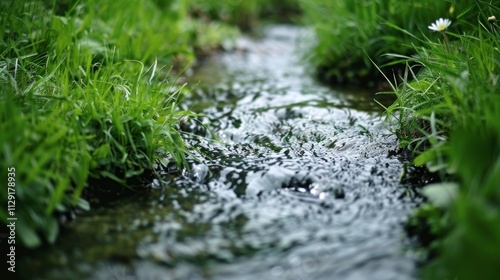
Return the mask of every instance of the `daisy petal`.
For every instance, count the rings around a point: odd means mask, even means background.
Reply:
[[[435,22],[428,26],[429,29],[433,31],[443,31],[447,29],[451,24],[451,20],[447,19],[440,18]]]

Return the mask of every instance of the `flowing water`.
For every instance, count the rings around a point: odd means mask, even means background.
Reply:
[[[298,279],[416,279],[415,257],[404,249],[407,243],[402,226],[417,202],[410,187],[398,183],[403,164],[396,155],[397,140],[384,126],[380,105],[374,103],[374,91],[348,90],[335,90],[316,83],[299,57],[298,46],[310,39],[303,29],[287,26],[273,26],[266,29],[262,39],[242,39],[237,50],[208,59],[196,70],[192,80],[201,80],[200,86],[186,101],[186,106],[206,116],[197,121],[191,120],[182,125],[190,144],[211,157],[192,163],[191,170],[178,173],[168,168],[162,174],[161,187],[158,181],[153,182],[154,189],[128,196],[82,214],[65,228],[56,244],[37,251],[25,259],[20,268],[27,279]],[[211,136],[200,122],[204,122],[222,141],[209,141],[200,136]]]

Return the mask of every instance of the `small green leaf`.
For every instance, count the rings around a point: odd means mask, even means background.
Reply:
[[[93,151],[92,156],[93,158],[97,160],[100,159],[105,159],[109,157],[111,153],[111,149],[109,143],[104,143]]]
[[[426,166],[429,171],[433,173],[443,169],[447,168],[447,164],[445,163],[441,163],[429,162]]]
[[[436,158],[436,155],[434,149],[430,149],[426,151],[425,151],[416,157],[415,156],[414,163],[414,164],[418,166],[422,166]]]
[[[78,207],[83,210],[87,211],[90,210],[90,204],[85,199],[79,198],[78,199],[76,202],[77,207]]]
[[[33,248],[38,247],[41,243],[41,241],[39,237],[36,233],[33,227],[27,225],[19,219],[17,223],[16,234],[18,234],[20,238],[22,243],[28,248]]]
[[[48,220],[47,218],[45,232],[49,243],[54,243],[57,237],[59,230],[59,226],[55,218],[50,218]]]

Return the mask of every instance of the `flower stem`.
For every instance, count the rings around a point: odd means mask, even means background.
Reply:
[[[449,53],[451,53],[451,51],[448,41],[446,34],[446,31],[442,31],[442,32],[444,39],[444,43],[446,48]]]

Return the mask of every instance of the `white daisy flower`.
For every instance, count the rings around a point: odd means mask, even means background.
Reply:
[[[451,20],[447,19],[439,18],[441,19],[436,20],[436,22],[431,24],[428,28],[433,31],[438,31],[440,32],[446,30],[451,24]]]

